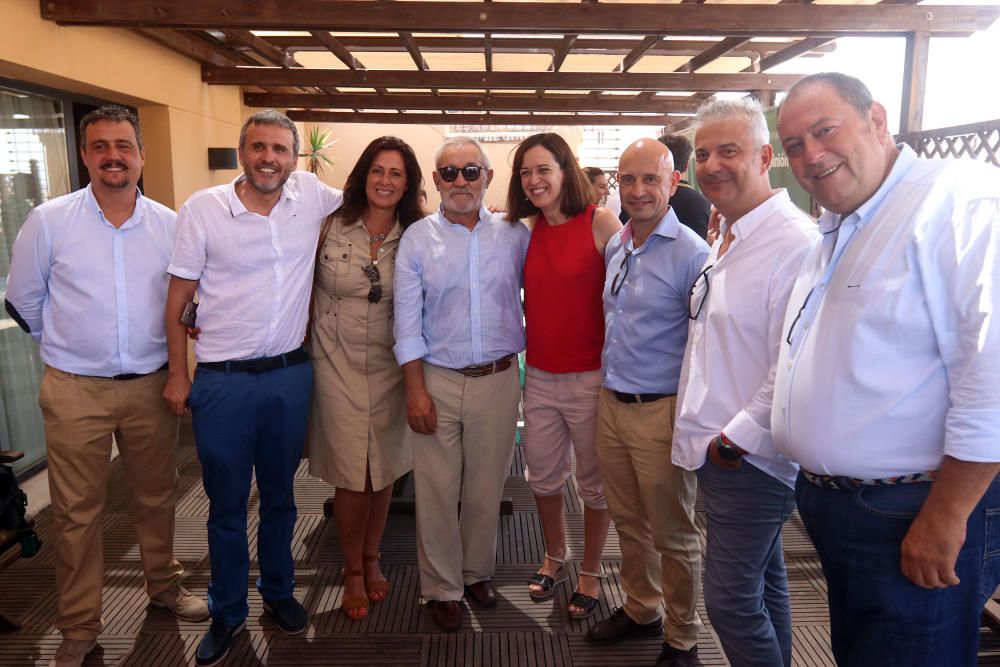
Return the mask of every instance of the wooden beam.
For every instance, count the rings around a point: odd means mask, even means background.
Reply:
[[[315,39],[324,45],[324,47],[342,62],[350,69],[355,70],[363,70],[367,68],[336,38],[332,36],[328,31],[315,31],[309,31]]]
[[[489,72],[493,70],[493,52],[491,35],[487,33],[484,37],[483,41],[484,69]]]
[[[749,41],[749,39],[744,37],[726,37],[711,47],[704,50],[679,68],[675,69],[675,72],[685,72],[692,73]]]
[[[387,95],[363,94],[278,94],[244,93],[244,103],[250,107],[318,109],[379,109],[471,111],[511,111],[634,112],[669,114],[692,113],[697,110],[698,103],[676,98],[655,98],[651,100],[639,100],[633,96],[606,96],[595,98],[588,95],[551,95],[540,98],[526,94],[461,95],[457,94],[442,94],[437,96],[425,94],[403,94],[395,93]]]
[[[548,71],[553,72],[558,72],[563,64],[566,58],[570,52],[578,36],[575,34],[567,34],[563,36],[559,46],[554,53],[552,62]]]
[[[833,41],[827,38],[805,38],[789,46],[782,50],[765,57],[760,60],[759,67],[760,71],[765,71],[770,68],[816,49],[816,48],[824,46]],[[743,71],[753,71],[749,67]]]
[[[300,67],[299,63],[285,51],[279,49],[257,36],[248,30],[234,30],[225,30],[226,37],[246,46],[270,62],[283,67]]]
[[[183,55],[205,64],[224,66],[229,66],[237,64],[245,64],[244,58],[236,52],[231,52],[223,55],[221,46],[217,49],[210,46],[203,41],[192,37],[185,32],[168,29],[154,28],[138,28],[136,32]]]
[[[302,111],[290,110],[287,115],[293,120],[302,122],[349,123],[382,123],[458,125],[528,125],[559,126],[600,125],[639,125],[660,126],[678,119],[678,116],[658,115],[625,115],[603,114],[599,115],[581,114],[549,115],[519,114],[468,114],[412,113],[393,114],[387,113],[367,113],[316,111]]]
[[[625,56],[620,64],[615,67],[613,71],[618,72],[627,72],[640,60],[646,55],[657,45],[663,41],[662,35],[651,35],[646,37]]]
[[[918,32],[907,35],[904,66],[902,99],[899,130],[902,135],[922,130],[923,108],[926,89],[926,82],[930,35],[925,32]]]
[[[421,53],[419,48],[414,39],[412,33],[408,32],[398,32],[399,35],[416,66],[419,71],[427,71],[429,68]]]
[[[494,53],[554,53],[561,44],[561,37],[509,37],[490,35],[490,42]],[[485,38],[458,36],[424,36],[414,35],[415,41],[422,52],[475,53],[485,49]],[[574,53],[594,53],[625,56],[639,43],[636,39],[583,36],[577,39],[573,46]],[[337,39],[353,52],[400,52],[406,49],[396,36],[377,36],[358,34],[340,34]],[[699,54],[705,49],[706,42],[701,40],[667,40],[656,45],[647,55],[692,56]],[[326,50],[324,46],[308,35],[269,35],[262,37],[277,47],[293,51],[308,50]],[[745,48],[735,50],[731,54],[745,57],[753,53],[766,54],[782,50],[788,46],[788,42],[754,41]],[[831,45],[817,48],[817,52],[831,52],[836,49]]]
[[[703,91],[712,93],[720,91],[785,90],[802,77],[789,74],[728,74],[525,72],[491,72],[372,70],[361,71],[320,69],[260,67],[221,67],[205,65],[202,72],[203,81],[214,84],[239,85],[269,85],[408,88],[501,89]]]
[[[897,35],[913,32],[968,34],[989,27],[1000,15],[999,6],[802,5],[664,4],[579,4],[570,12],[564,3],[536,2],[514,3],[450,2],[445,6],[435,1],[385,2],[378,0],[285,0],[278,2],[239,3],[237,11],[232,0],[131,0],[124,2],[85,0],[45,0],[41,5],[42,18],[69,25],[260,30],[319,30],[397,32],[401,24],[413,32],[427,32],[618,33],[647,34],[652,26],[664,34],[685,35],[807,36],[820,34],[849,35]]]

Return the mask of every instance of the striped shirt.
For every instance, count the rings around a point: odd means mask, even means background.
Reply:
[[[401,366],[418,358],[441,367],[456,368],[487,363],[524,349],[525,343],[520,293],[523,267],[530,235],[529,229],[519,222],[510,224],[502,213],[492,214],[483,206],[477,224],[471,231],[464,226],[449,222],[439,210],[408,227],[400,242],[395,269],[394,330],[396,341],[394,352]]]

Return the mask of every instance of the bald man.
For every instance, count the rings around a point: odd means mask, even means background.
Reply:
[[[681,225],[669,202],[680,180],[668,148],[654,139],[642,139],[629,146],[620,158],[619,183],[623,207],[631,217],[622,230],[610,239],[605,254],[607,274],[603,296],[606,334],[602,358],[603,385],[598,409],[597,450],[609,508],[621,541],[623,588],[628,598],[624,606],[590,629],[587,640],[595,644],[612,644],[634,637],[662,636],[665,629],[658,606],[666,607],[667,636],[657,667],[679,667],[694,664],[701,621],[696,610],[701,566],[698,537],[694,524],[695,474],[672,464],[672,434],[679,378],[688,331],[688,294],[708,255],[709,247],[689,228]]]

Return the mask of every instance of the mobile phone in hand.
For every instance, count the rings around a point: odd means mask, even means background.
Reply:
[[[195,326],[197,310],[198,304],[192,301],[186,303],[183,311],[179,319],[181,323],[187,327],[192,328]]]

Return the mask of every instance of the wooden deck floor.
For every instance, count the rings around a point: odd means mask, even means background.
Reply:
[[[582,622],[569,620],[564,610],[577,577],[578,563],[572,567],[570,586],[562,586],[553,600],[537,603],[529,600],[525,581],[541,560],[543,549],[539,520],[523,473],[523,457],[517,449],[506,491],[513,500],[514,514],[500,519],[496,582],[500,598],[499,608],[489,611],[469,610],[459,633],[439,634],[420,604],[413,516],[391,515],[382,549],[385,573],[393,586],[387,601],[374,605],[368,618],[357,624],[338,611],[342,593],[341,559],[334,525],[323,516],[323,503],[333,488],[308,476],[303,465],[295,480],[299,516],[293,542],[297,571],[297,595],[312,615],[309,632],[299,637],[284,636],[264,614],[258,594],[251,592],[248,632],[242,634],[225,665],[318,666],[542,666],[653,665],[660,651],[659,641],[643,640],[609,648],[590,647],[583,638],[588,627],[624,601],[619,582],[620,553],[616,533],[610,530],[604,565],[609,574],[597,618]],[[106,571],[104,598],[105,631],[86,666],[171,667],[194,664],[194,651],[206,624],[181,623],[165,611],[148,607],[128,503],[128,491],[120,464],[114,464],[103,522]],[[37,519],[37,529],[46,544],[36,557],[20,561],[0,575],[1,604],[24,625],[18,633],[0,635],[0,666],[23,667],[48,664],[61,639],[52,624],[56,600],[50,514],[46,509]],[[832,665],[824,582],[818,561],[796,514],[785,527],[784,544],[793,608],[795,666]],[[205,523],[209,506],[201,485],[199,464],[189,438],[179,456],[180,490],[175,541],[177,554],[189,572],[183,584],[204,597],[209,575]],[[569,484],[565,492],[570,547],[582,554],[582,504]],[[706,628],[698,644],[703,665],[728,665],[702,607]],[[1000,641],[985,633],[981,664],[1000,664]],[[250,591],[256,576],[256,517],[251,516],[249,528],[251,555]],[[704,515],[699,511],[699,528],[704,531]]]

